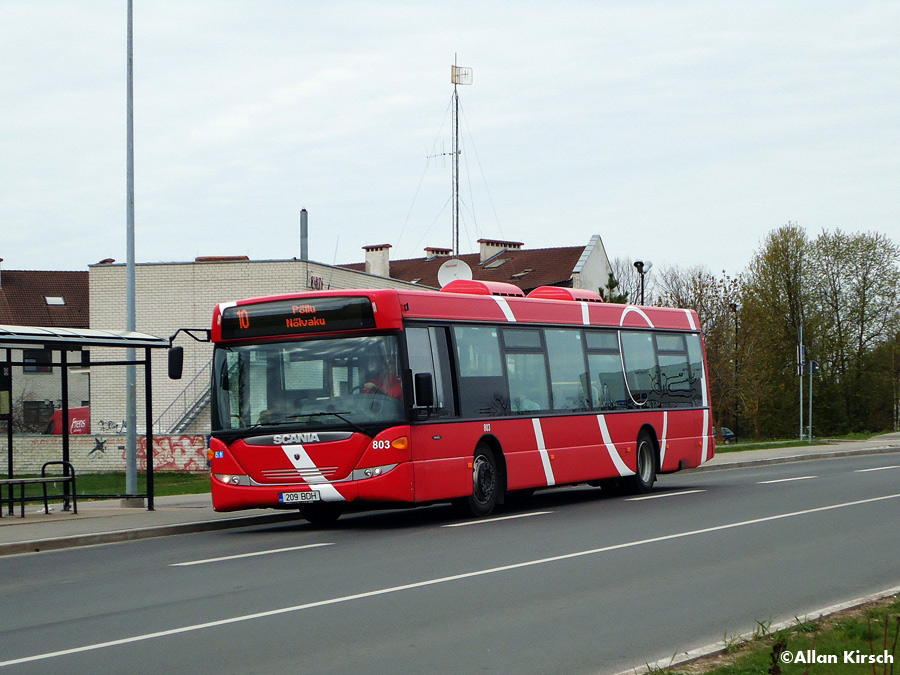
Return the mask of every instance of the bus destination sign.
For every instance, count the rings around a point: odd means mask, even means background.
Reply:
[[[365,297],[331,297],[283,300],[254,304],[231,306],[224,309],[221,316],[221,335],[223,340],[268,336],[366,329],[376,327],[371,301]]]

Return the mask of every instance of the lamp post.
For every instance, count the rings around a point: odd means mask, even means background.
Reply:
[[[652,267],[652,261],[645,261],[638,259],[633,264],[640,276],[641,285],[640,283],[641,300],[639,304],[644,305],[644,279],[645,275]]]
[[[739,428],[738,427],[739,401],[738,384],[738,376],[739,366],[738,355],[739,343],[738,339],[739,331],[739,307],[737,303],[730,303],[730,308],[734,315],[734,365],[733,369],[734,373],[734,422],[733,420],[735,437],[738,437]]]

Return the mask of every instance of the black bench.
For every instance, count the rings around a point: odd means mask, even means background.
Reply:
[[[0,479],[0,486],[7,485],[11,486],[20,485],[20,495],[19,499],[21,508],[20,514],[24,519],[25,501],[25,484],[41,484],[43,492],[43,498],[46,514],[49,514],[47,487],[48,483],[62,482],[71,485],[71,497],[73,508],[73,513],[77,514],[76,487],[76,479],[74,467],[70,462],[60,461],[52,461],[42,464],[41,477],[28,477]],[[59,465],[63,466],[64,475],[47,476],[46,471],[48,466]],[[4,499],[0,498],[0,517],[2,517],[2,503]],[[11,496],[14,501],[14,488],[10,487]],[[68,475],[64,472],[68,467]]]

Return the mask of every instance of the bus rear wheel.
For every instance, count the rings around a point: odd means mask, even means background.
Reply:
[[[497,459],[489,446],[483,443],[479,443],[475,450],[472,468],[472,479],[473,485],[472,494],[465,501],[465,505],[468,512],[477,517],[487,516],[492,512],[499,499],[503,489]]]
[[[656,447],[650,435],[645,431],[641,431],[637,440],[636,467],[636,473],[632,476],[620,479],[620,484],[622,484],[626,491],[632,494],[644,494],[649,492],[655,482],[657,473],[656,466]]]
[[[318,526],[327,526],[336,522],[340,517],[345,509],[341,503],[325,502],[323,503],[307,505],[300,508],[300,513],[310,524]]]

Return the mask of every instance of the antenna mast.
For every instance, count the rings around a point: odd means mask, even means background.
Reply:
[[[456,53],[454,59],[454,64],[451,68],[451,81],[454,85],[453,98],[453,167],[452,171],[453,193],[452,205],[453,243],[454,257],[459,258],[459,141],[458,137],[459,133],[459,103],[457,85],[471,85],[473,80],[473,72],[471,68],[460,67],[456,66]]]

